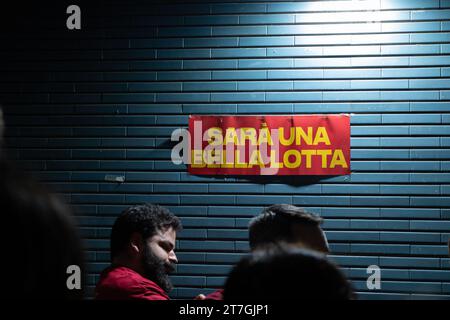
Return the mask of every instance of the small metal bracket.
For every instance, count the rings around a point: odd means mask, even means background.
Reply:
[[[105,181],[112,182],[116,182],[121,183],[125,182],[125,176],[113,175],[106,175],[105,177]]]

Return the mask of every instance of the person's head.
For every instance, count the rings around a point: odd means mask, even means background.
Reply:
[[[158,205],[148,204],[143,204],[130,207],[123,211],[114,223],[111,234],[111,257],[113,264],[119,264],[127,266],[142,274],[142,275],[158,284],[165,292],[170,292],[172,287],[168,274],[174,270],[174,264],[178,262],[174,251],[177,231],[181,230],[181,221],[167,209]]]
[[[279,242],[283,242],[300,247],[303,247],[325,253],[329,252],[328,242],[324,233],[320,226],[322,222],[321,218],[311,213],[309,213],[302,208],[287,204],[276,204],[265,209],[257,216],[250,221],[249,228],[249,242],[251,250],[255,250],[260,246]]]
[[[14,232],[3,244],[2,254],[4,266],[8,267],[1,285],[10,297],[24,299],[83,299],[84,281],[83,254],[80,241],[69,209],[59,198],[49,192],[26,174],[16,168],[13,164],[0,155],[0,203],[2,215],[2,226],[4,233]],[[81,276],[76,270],[69,266],[78,265]],[[72,285],[77,285],[78,280],[81,287],[69,287],[68,282]],[[70,280],[71,274],[75,277]]]
[[[306,299],[323,300],[348,300],[354,298],[353,290],[349,282],[337,266],[328,260],[326,256],[316,251],[290,246],[275,245],[257,249],[249,256],[243,258],[231,271],[224,287],[224,300],[280,300],[302,300]]]

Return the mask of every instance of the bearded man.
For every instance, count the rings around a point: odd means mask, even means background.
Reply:
[[[169,300],[169,293],[173,287],[169,278],[169,273],[174,271],[174,265],[178,262],[175,253],[176,233],[181,230],[181,221],[167,209],[157,205],[144,204],[130,207],[122,212],[113,225],[111,236],[111,258],[112,264],[102,272],[95,291],[95,298],[101,300]]]

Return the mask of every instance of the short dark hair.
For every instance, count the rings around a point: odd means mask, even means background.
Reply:
[[[116,220],[113,226],[111,234],[111,258],[113,258],[126,247],[133,233],[137,232],[145,239],[153,236],[160,230],[164,230],[171,227],[176,231],[180,231],[182,227],[179,218],[177,217],[167,209],[159,205],[144,203],[146,204],[136,205],[128,208],[123,211]]]
[[[225,284],[224,291],[224,300],[287,300],[298,299],[347,300],[355,298],[353,288],[345,276],[334,263],[328,260],[326,256],[315,251],[285,246],[277,244],[275,249],[266,246],[264,250],[257,250],[251,255],[243,258],[232,270]]]
[[[2,254],[10,266],[4,289],[14,298],[63,299],[82,299],[84,292],[84,263],[82,245],[70,210],[59,197],[51,193],[42,185],[37,182],[28,174],[17,168],[15,164],[0,155],[0,205],[3,213],[2,218],[4,227],[17,232],[12,242],[2,242]],[[77,265],[81,270],[81,289],[69,289],[67,285],[68,276],[67,270],[70,265]]]
[[[319,227],[322,222],[322,218],[312,213],[308,212],[302,208],[287,204],[275,204],[265,209],[257,216],[252,219],[249,224],[249,243],[251,248],[253,249],[261,245],[281,241],[292,242],[296,240],[296,236],[291,227],[295,224],[300,224]]]

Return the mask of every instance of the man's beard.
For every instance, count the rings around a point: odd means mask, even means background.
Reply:
[[[173,288],[173,286],[169,278],[168,274],[174,271],[174,265],[171,263],[167,263],[163,261],[155,255],[153,253],[149,247],[145,246],[144,247],[142,262],[145,274],[147,278],[153,281],[158,285],[168,294]]]

